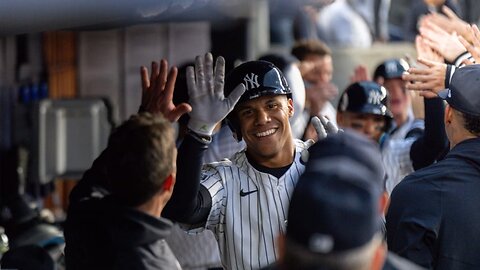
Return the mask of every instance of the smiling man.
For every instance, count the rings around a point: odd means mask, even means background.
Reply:
[[[289,121],[294,112],[290,89],[281,71],[272,64],[265,61],[257,61],[247,62],[237,67],[227,76],[225,88],[223,84],[224,70],[224,59],[219,57],[214,69],[212,55],[208,54],[204,57],[197,57],[195,68],[188,71],[190,103],[193,109],[190,114],[189,131],[179,149],[177,163],[178,169],[177,182],[173,196],[166,210],[166,216],[190,226],[188,231],[192,233],[206,229],[212,230],[218,240],[223,265],[227,269],[258,269],[274,262],[278,257],[275,240],[279,234],[285,233],[288,207],[290,202],[290,197],[300,175],[304,170],[304,164],[300,161],[301,153],[308,147],[301,141],[293,138]],[[214,124],[226,117],[236,139],[245,141],[247,148],[235,154],[229,159],[202,166],[201,159],[211,139],[211,129]]]

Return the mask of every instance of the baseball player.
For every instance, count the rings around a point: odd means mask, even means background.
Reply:
[[[281,71],[272,64],[265,61],[255,61],[247,62],[237,67],[228,75],[224,86],[224,61],[222,57],[217,58],[214,68],[211,53],[203,57],[197,57],[195,67],[187,70],[188,89],[192,108],[188,125],[189,130],[178,152],[177,165],[177,180],[174,195],[164,211],[165,216],[188,225],[189,232],[193,233],[206,229],[212,230],[218,242],[223,265],[227,269],[257,269],[274,262],[278,257],[275,240],[278,235],[285,232],[287,215],[290,197],[299,177],[305,169],[300,154],[307,149],[308,144],[293,138],[289,121],[294,112],[290,89]],[[227,159],[202,166],[201,162],[204,151],[208,148],[214,124],[226,117],[236,140],[245,140],[246,148]]]
[[[443,107],[442,100],[438,98],[424,98],[425,116],[428,126],[424,134],[425,124],[422,119],[415,119],[412,108],[412,102],[410,94],[406,91],[406,81],[402,81],[402,74],[409,69],[408,63],[402,59],[389,59],[380,64],[376,69],[373,77],[376,82],[385,87],[388,93],[387,106],[392,115],[392,125],[387,131],[385,140],[382,145],[382,155],[385,168],[388,173],[386,188],[389,194],[398,183],[406,176],[415,170],[432,164],[444,149],[446,145],[446,136],[443,130]]]

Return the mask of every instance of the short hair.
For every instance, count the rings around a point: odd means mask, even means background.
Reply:
[[[366,270],[370,268],[376,250],[382,243],[382,238],[380,234],[376,234],[370,241],[359,247],[354,249],[335,253],[323,254],[314,253],[308,250],[294,241],[289,239],[287,235],[285,246],[285,255],[283,259],[283,265],[287,269],[291,269],[308,270],[313,269],[336,270]]]
[[[165,179],[175,170],[175,165],[174,160],[176,151],[173,127],[170,122],[161,115],[155,116],[149,113],[140,113],[133,116],[116,129],[110,136],[108,144],[107,173],[112,190],[112,194],[120,198],[126,205],[134,207],[142,204],[149,200],[161,189]]]
[[[307,56],[312,54],[317,55],[322,57],[324,56],[331,55],[331,51],[330,49],[326,44],[319,40],[310,39],[308,40],[302,40],[295,43],[292,49],[291,53],[301,61],[303,61]]]
[[[460,112],[459,112],[461,115],[464,121],[464,123],[463,125],[466,130],[475,135],[478,137],[480,137],[480,116],[476,116],[471,114]]]

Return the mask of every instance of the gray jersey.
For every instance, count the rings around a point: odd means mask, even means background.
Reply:
[[[293,165],[279,178],[256,170],[248,161],[244,151],[235,154],[231,159],[205,165],[202,174],[201,184],[207,188],[212,198],[212,207],[205,227],[213,232],[218,241],[223,265],[228,269],[258,269],[276,261],[278,257],[276,246],[277,236],[281,233],[285,233],[286,228],[287,212],[293,190],[300,176],[305,169],[304,164],[300,161],[301,153],[307,148],[304,142],[295,139],[296,149]]]
[[[411,145],[416,141],[417,137],[404,138],[412,130],[418,128],[424,129],[424,121],[422,120],[414,119],[413,114],[411,114],[406,123],[405,123],[394,132],[384,143],[382,150],[382,156],[385,169],[387,174],[386,187],[387,192],[390,194],[395,186],[406,176],[414,171],[410,154]]]

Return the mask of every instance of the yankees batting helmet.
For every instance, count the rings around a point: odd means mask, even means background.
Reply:
[[[409,69],[409,66],[407,62],[403,59],[389,59],[380,64],[375,70],[373,77],[374,77],[374,80],[379,79],[377,78],[382,77],[385,79],[401,78],[402,74]]]
[[[386,128],[388,128],[391,123],[392,115],[386,105],[387,103],[387,92],[385,88],[374,82],[370,81],[363,81],[361,82],[357,82],[352,84],[346,88],[341,97],[337,108],[338,112],[348,112],[372,114],[384,116],[386,120]]]
[[[290,99],[292,96],[291,91],[283,74],[276,66],[269,62],[259,60],[261,61],[252,61],[244,63],[234,69],[226,76],[224,92],[224,96],[228,96],[240,83],[244,84],[246,89],[237,104],[263,96],[270,95],[285,95]],[[239,142],[241,139],[241,135],[238,121],[236,119],[233,110],[227,117],[227,122],[234,135]]]

